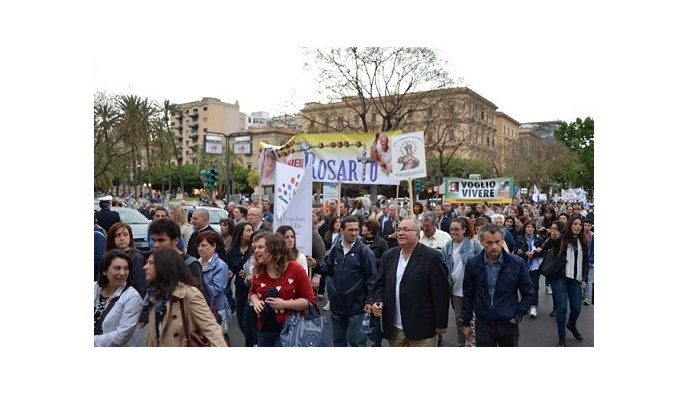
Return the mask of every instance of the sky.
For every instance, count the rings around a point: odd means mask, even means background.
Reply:
[[[299,47],[273,45],[248,58],[238,58],[233,51],[225,57],[215,57],[202,63],[174,62],[174,59],[184,59],[192,53],[212,53],[214,45],[194,52],[184,51],[178,56],[176,51],[167,52],[167,57],[147,55],[147,50],[132,56],[146,62],[133,63],[131,56],[95,60],[95,89],[117,94],[134,94],[162,102],[165,98],[178,104],[198,100],[204,97],[214,97],[228,103],[239,102],[242,112],[267,111],[272,116],[283,114],[297,114],[306,102],[321,101],[314,76],[302,66],[311,60]],[[467,86],[496,105],[498,109],[520,122],[558,120],[571,121],[593,115],[595,111],[591,86],[584,76],[571,73],[580,67],[557,69],[551,59],[552,53],[538,54],[517,49],[504,51],[496,46],[473,46],[459,47],[433,42],[431,46],[447,64],[446,69]]]
[[[520,122],[559,120],[571,121],[589,116],[595,117],[594,64],[589,56],[591,48],[599,38],[595,32],[581,29],[583,21],[590,16],[589,8],[571,10],[576,19],[568,20],[544,16],[525,18],[515,12],[529,13],[529,8],[510,3],[513,13],[494,15],[493,8],[480,8],[478,13],[487,14],[489,18],[461,18],[456,25],[447,26],[443,15],[441,32],[397,30],[397,43],[389,43],[394,39],[384,40],[384,29],[348,32],[348,42],[344,33],[324,32],[299,27],[268,29],[268,36],[259,38],[243,35],[274,25],[270,19],[260,27],[246,21],[239,27],[235,21],[228,31],[209,20],[197,25],[193,20],[187,30],[150,46],[128,45],[144,35],[142,30],[118,33],[123,45],[110,47],[109,56],[94,58],[94,89],[108,92],[138,95],[162,102],[165,98],[178,104],[213,97],[229,103],[239,102],[242,112],[266,111],[273,115],[298,113],[305,103],[321,100],[317,93],[315,78],[304,70],[303,65],[311,59],[302,55],[301,47],[335,47],[347,45],[371,45],[422,46],[436,49],[443,60],[449,61],[448,70],[453,76],[496,105],[498,109]],[[154,25],[143,31],[153,36],[167,27],[169,19],[164,18],[146,22]]]

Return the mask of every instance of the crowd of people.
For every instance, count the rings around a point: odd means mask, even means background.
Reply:
[[[367,206],[360,200],[332,200],[313,208],[312,252],[304,254],[296,246],[296,234],[291,226],[281,226],[273,234],[271,205],[267,200],[257,205],[228,204],[229,218],[220,221],[220,234],[210,227],[208,210],[195,209],[189,222],[181,206],[155,208],[149,230],[150,252],[136,250],[129,225],[118,221],[105,230],[103,248],[95,233],[95,346],[186,346],[192,333],[199,333],[213,346],[242,345],[229,342],[233,319],[243,335],[247,347],[281,346],[280,334],[284,320],[295,311],[302,312],[319,300],[327,299],[324,309],[330,311],[332,341],[334,346],[381,346],[385,338],[390,346],[441,346],[442,336],[447,330],[450,307],[454,312],[458,346],[517,346],[522,318],[537,318],[541,278],[545,294],[551,295],[554,303],[549,315],[556,319],[558,346],[567,346],[566,330],[579,342],[583,338],[576,325],[582,307],[594,304],[593,271],[594,214],[592,204],[516,201],[509,205],[432,203],[415,202],[412,208],[392,200]],[[562,263],[559,273],[552,276],[542,275],[543,267],[556,260]],[[369,330],[363,330],[364,315],[370,316]]]

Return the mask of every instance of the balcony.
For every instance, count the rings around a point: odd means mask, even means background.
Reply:
[[[179,123],[183,118],[183,116],[180,112],[176,117],[177,120],[179,120]]]
[[[189,133],[188,136],[191,139],[196,140],[198,138],[199,134],[196,132],[191,132],[193,133]]]
[[[187,126],[194,129],[197,129],[199,125],[198,122],[194,121],[195,122],[189,122],[188,121]]]
[[[199,116],[198,112],[196,111],[191,114],[188,116],[194,119],[197,119]]]
[[[179,125],[175,127],[174,128],[180,131],[182,131],[183,127],[182,125]]]
[[[197,151],[199,146],[197,143],[193,143],[189,145],[189,148],[194,151]]]
[[[183,139],[183,135],[181,134],[176,134],[175,137],[175,139],[179,140],[179,141]]]

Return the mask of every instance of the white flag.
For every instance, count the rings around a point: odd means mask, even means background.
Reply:
[[[273,233],[279,226],[286,225],[292,227],[296,237],[296,247],[307,256],[312,256],[312,183],[310,172],[302,168],[293,167],[283,163],[276,163],[275,168],[275,182]]]

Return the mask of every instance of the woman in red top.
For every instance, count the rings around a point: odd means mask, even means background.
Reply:
[[[303,267],[295,261],[287,261],[288,252],[283,236],[263,231],[254,237],[255,243],[254,255],[256,260],[253,270],[253,279],[249,293],[254,310],[258,315],[258,322],[257,343],[259,347],[281,347],[280,334],[285,318],[291,314],[293,310],[302,311],[307,309],[309,301],[315,304],[316,300],[310,281]]]

